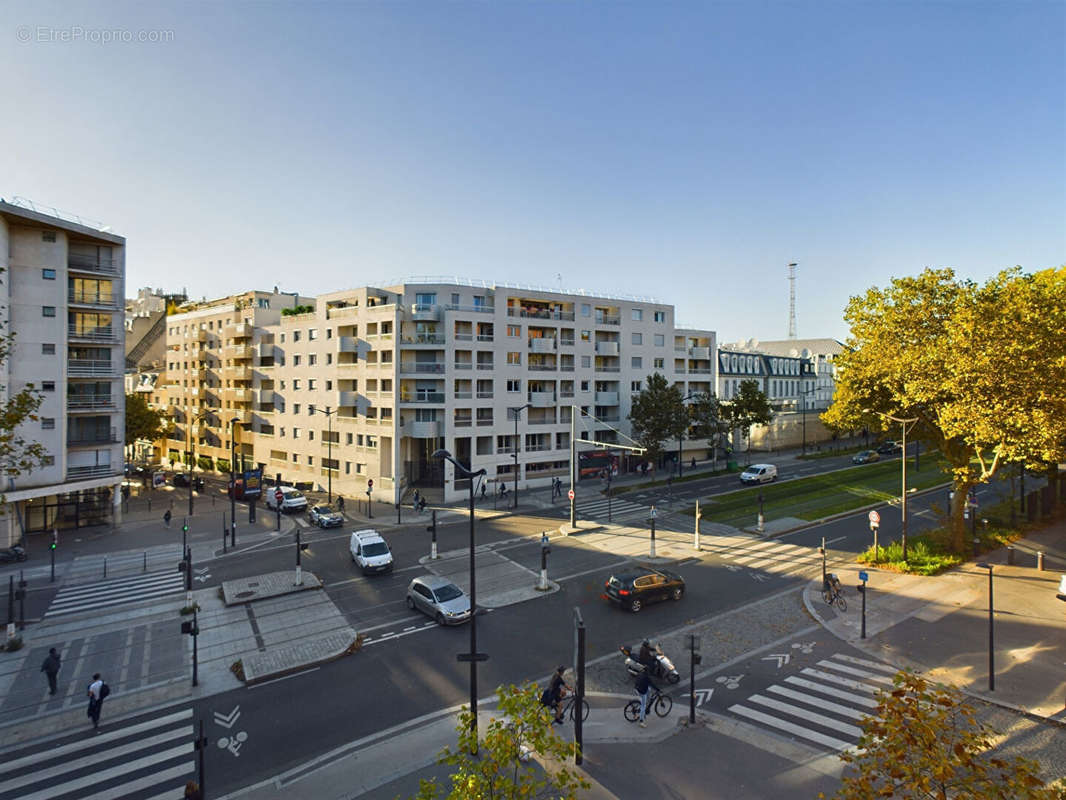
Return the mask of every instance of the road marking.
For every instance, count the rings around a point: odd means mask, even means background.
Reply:
[[[818,661],[815,665],[836,670],[840,672],[880,683],[886,685],[892,685],[894,681],[889,677],[875,674],[870,671],[834,663],[827,660]]]
[[[244,687],[247,689],[254,689],[284,680],[317,671],[320,667],[316,666],[311,668],[266,681],[250,686]]]
[[[802,738],[810,740],[834,750],[843,751],[851,749],[852,745],[842,740],[831,737],[761,712],[753,709],[749,709],[740,705],[735,705],[727,709],[740,716],[745,717]]]
[[[878,703],[877,701],[867,696],[859,695],[822,685],[815,682],[794,676],[785,677],[785,682],[806,688],[829,696],[848,701],[867,708],[873,709],[877,707]]]
[[[631,563],[632,559],[624,559],[597,567],[563,576],[555,577],[550,576],[554,581],[559,582],[585,576],[594,573],[612,569],[616,567]]]
[[[819,698],[776,685],[772,685],[765,690],[771,693],[778,694],[793,700],[813,706],[821,710],[829,711],[857,720],[863,720],[867,715],[860,711]]]
[[[240,706],[238,704],[229,714],[225,714],[216,711],[212,713],[215,723],[220,725],[227,729],[231,728],[241,716],[240,711]]]
[[[874,669],[894,675],[897,671],[895,667],[881,663],[871,661],[844,654],[837,654],[833,656],[835,659]]]
[[[880,690],[881,687],[873,686],[812,668],[803,668],[801,673],[825,680],[847,688],[868,692],[872,694]]]
[[[696,699],[696,706],[699,707],[705,702],[711,699],[714,691],[713,689],[696,689],[691,693],[686,693],[684,696],[692,697],[694,695]]]
[[[778,669],[785,664],[788,664],[791,658],[791,653],[780,653],[778,654],[772,654],[766,657],[764,657],[760,660],[777,661],[777,667]]]
[[[109,769],[99,770],[82,777],[27,795],[22,795],[19,800],[47,800],[69,792],[73,792],[90,785],[87,781],[98,783],[116,778],[128,773],[151,767],[160,762],[195,752],[194,744],[189,742],[179,746],[124,763]],[[121,786],[115,786],[112,796],[122,796]]]
[[[857,726],[839,721],[812,711],[757,694],[749,697],[748,701],[782,712],[836,731],[843,734],[858,737],[862,735],[862,730]]]

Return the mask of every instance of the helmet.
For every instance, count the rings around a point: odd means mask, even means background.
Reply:
[[[642,642],[642,646],[645,647],[650,647],[650,643],[647,639]]]
[[[567,669],[565,665],[561,665],[557,667],[556,672],[559,673],[563,673]]]

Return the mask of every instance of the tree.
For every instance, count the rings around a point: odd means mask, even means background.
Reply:
[[[1059,796],[1038,777],[1038,763],[1022,758],[1000,758],[991,753],[995,733],[977,721],[975,709],[965,703],[957,689],[931,684],[914,673],[904,670],[894,676],[894,690],[878,692],[878,705],[862,724],[863,732],[856,749],[840,753],[840,759],[853,766],[843,777],[837,800],[867,800],[874,797],[893,797],[907,800],[953,798],[986,798],[990,800],[1047,800]]]
[[[38,421],[37,412],[44,398],[34,384],[27,384],[23,389],[0,400],[0,461],[4,474],[10,479],[43,467],[48,454],[41,443],[27,440],[19,430],[25,423]],[[0,365],[8,361],[15,346],[15,335],[0,333]],[[6,502],[2,493],[0,493],[0,506]],[[0,331],[6,326],[0,323]]]
[[[726,419],[730,430],[734,432],[740,432],[744,438],[748,438],[751,427],[757,424],[765,425],[771,423],[773,416],[773,412],[767,396],[759,388],[758,382],[754,379],[748,379],[740,382],[735,396],[729,401],[723,404]]]
[[[125,445],[130,448],[139,440],[155,441],[161,437],[167,426],[167,418],[163,411],[152,409],[142,393],[126,394]]]
[[[493,716],[481,740],[476,741],[470,726],[472,716],[468,708],[461,711],[457,724],[458,749],[445,748],[437,762],[452,767],[451,788],[444,796],[448,800],[512,800],[542,797],[576,800],[578,789],[587,789],[589,784],[580,774],[565,765],[572,756],[575,745],[559,737],[550,721],[550,711],[539,703],[539,688],[532,683],[522,687],[513,685],[497,688],[499,717]],[[421,780],[417,800],[431,800],[442,796],[443,788],[434,780]],[[547,766],[543,772],[530,763],[530,754],[539,754]],[[478,756],[469,755],[477,746]]]
[[[701,393],[694,396],[688,408],[692,425],[692,438],[707,439],[712,453],[712,458],[716,457],[717,449],[721,434],[727,429],[724,409],[714,393]]]
[[[669,385],[662,375],[655,373],[648,377],[646,387],[633,400],[629,416],[634,438],[645,450],[650,461],[656,465],[663,452],[663,443],[683,436],[689,425],[689,417],[679,387]]]
[[[886,289],[873,288],[850,300],[844,316],[851,326],[847,350],[836,358],[839,374],[833,405],[821,416],[827,425],[839,430],[862,427],[883,429],[889,425],[880,414],[918,420],[907,434],[938,450],[953,472],[954,498],[949,514],[953,549],[961,553],[965,545],[964,502],[973,485],[991,480],[1004,464],[1019,463],[1037,471],[1066,457],[1066,392],[1062,391],[1066,357],[1066,266],[1027,275],[1016,268],[1002,271],[983,286],[956,278],[953,269],[926,270],[916,277],[894,279]]]

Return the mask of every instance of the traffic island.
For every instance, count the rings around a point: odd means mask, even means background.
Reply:
[[[226,606],[243,604],[312,589],[322,589],[322,583],[312,572],[304,571],[298,583],[296,570],[292,570],[247,577],[223,582],[221,586],[222,597]]]
[[[316,666],[355,652],[361,647],[363,637],[349,627],[323,635],[304,639],[290,645],[272,648],[245,656],[233,665],[233,672],[249,686]]]

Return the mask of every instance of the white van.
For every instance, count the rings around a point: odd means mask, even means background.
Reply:
[[[370,529],[352,532],[350,539],[350,551],[352,560],[360,567],[364,574],[389,571],[393,568],[393,558],[390,550],[386,542],[377,531]]]
[[[740,474],[740,481],[745,484],[758,484],[771,482],[777,479],[778,474],[776,466],[769,464],[755,464],[750,466]]]
[[[281,511],[286,512],[304,511],[307,507],[308,503],[306,498],[302,493],[291,487],[281,487],[282,495]],[[263,489],[266,496],[266,506],[272,510],[276,510],[277,506],[276,495],[275,497],[276,488],[271,487],[267,487]]]

